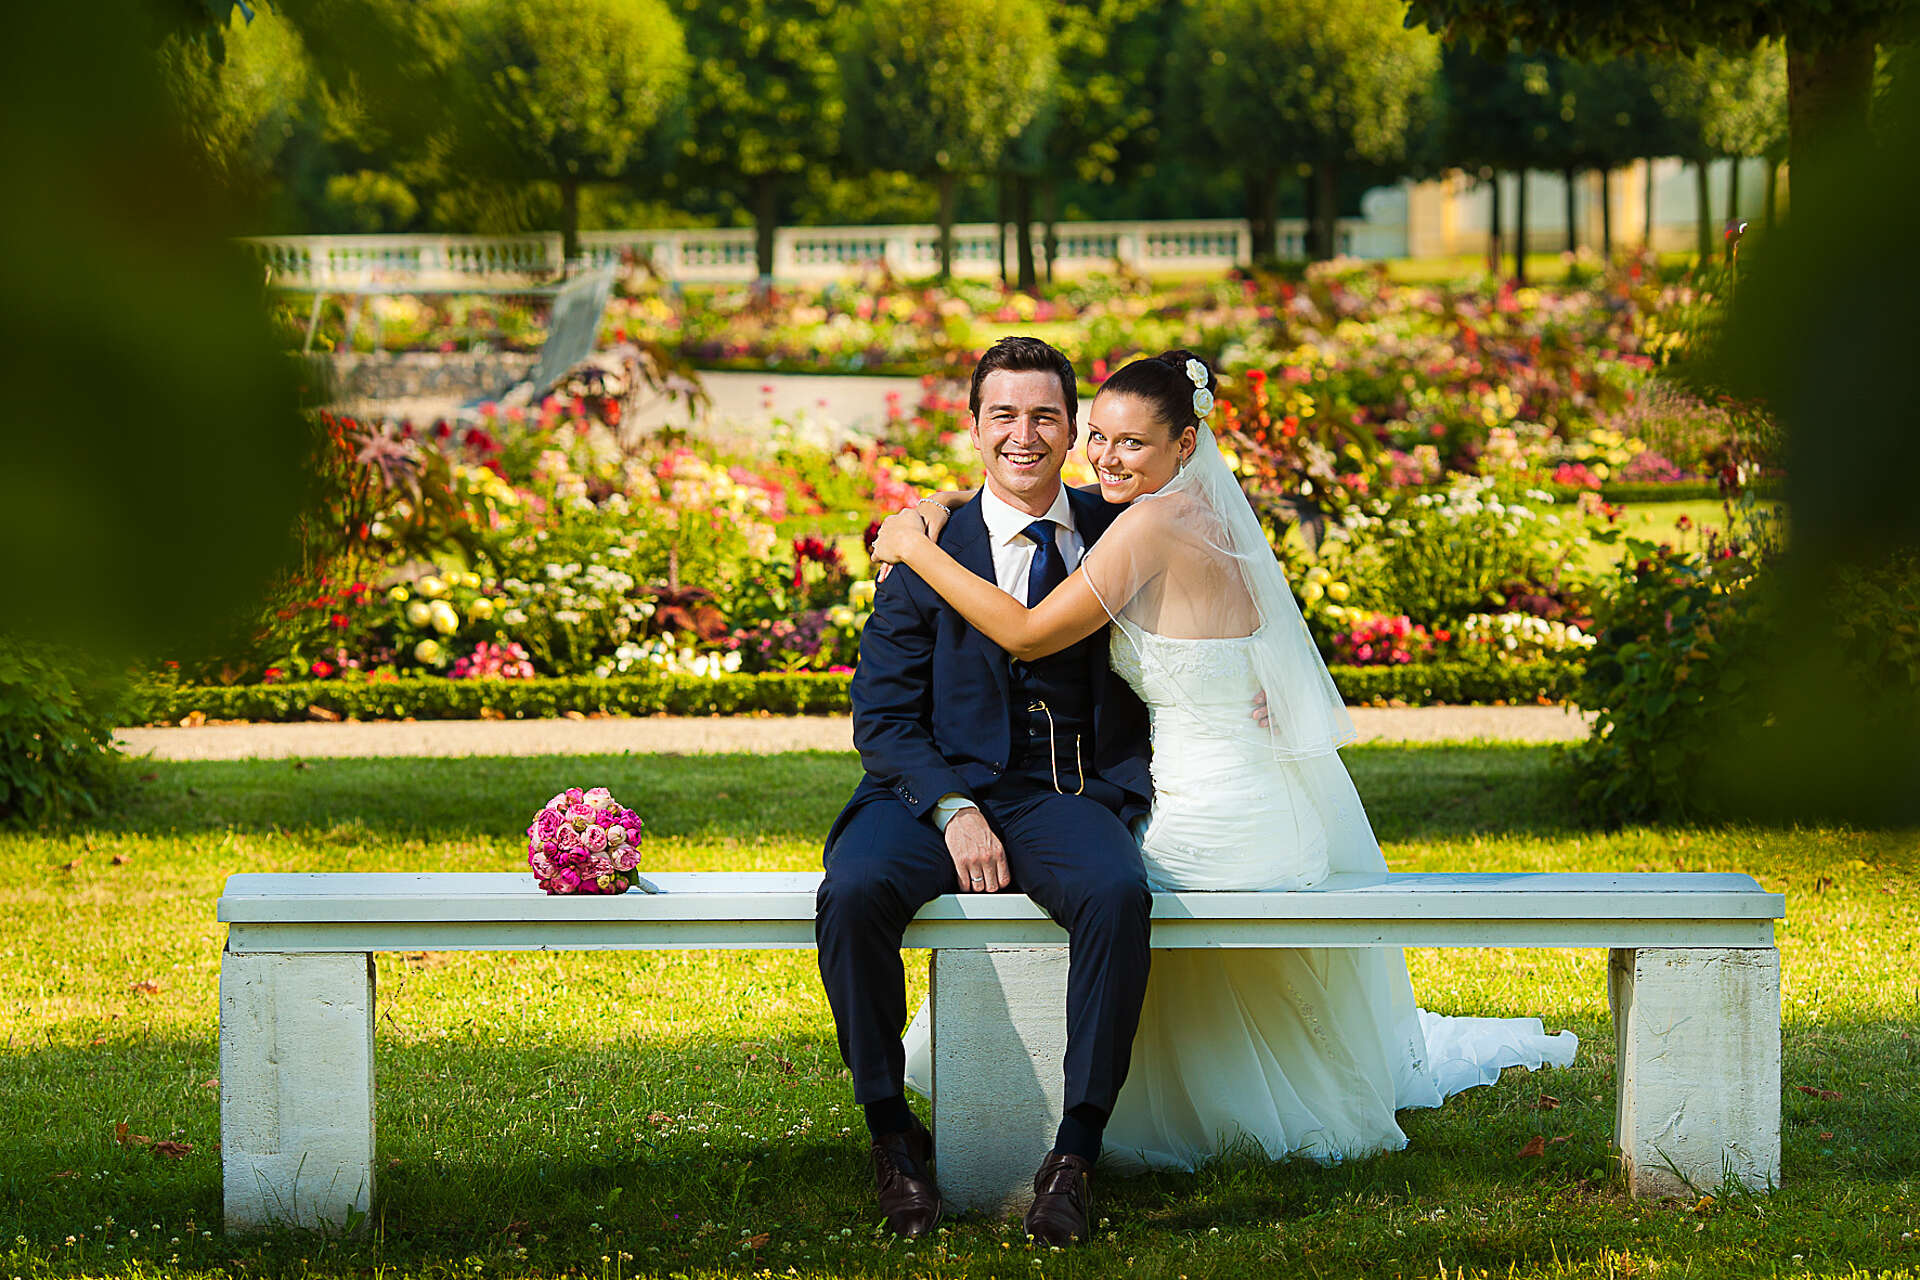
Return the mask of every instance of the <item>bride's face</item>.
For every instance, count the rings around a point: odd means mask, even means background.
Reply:
[[[1087,414],[1087,456],[1100,484],[1103,498],[1112,503],[1125,503],[1140,495],[1158,491],[1174,477],[1183,459],[1192,453],[1197,433],[1191,424],[1177,434],[1155,416],[1153,406],[1144,398],[1127,394],[1097,395]]]

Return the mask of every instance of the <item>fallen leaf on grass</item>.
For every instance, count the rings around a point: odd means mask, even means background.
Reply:
[[[152,1139],[145,1135],[132,1133],[128,1122],[120,1122],[115,1125],[114,1132],[115,1141],[120,1145],[127,1146],[147,1146],[152,1145]]]
[[[1795,1085],[1796,1090],[1825,1101],[1838,1101],[1843,1099],[1843,1094],[1837,1091],[1803,1085]]]
[[[79,862],[76,858],[61,865],[60,869],[65,872],[72,872],[79,866]]]
[[[55,1179],[64,1179],[78,1176],[76,1170],[68,1169],[69,1170],[57,1171],[50,1176]]]
[[[193,1151],[193,1144],[167,1140],[152,1143],[151,1149],[156,1156],[175,1160],[180,1159]]]
[[[220,1086],[220,1081],[218,1077],[213,1077],[201,1083],[199,1087],[206,1089],[218,1089]]]
[[[156,995],[162,990],[161,984],[152,979],[138,980],[131,984],[131,988],[135,993],[145,995]]]
[[[657,1125],[671,1123],[672,1117],[665,1113],[657,1111],[653,1111],[646,1117],[649,1122]]]
[[[1554,1145],[1569,1142],[1571,1139],[1571,1135],[1561,1135],[1549,1139],[1548,1145]]]
[[[1829,1141],[1834,1137],[1833,1132],[1829,1131],[1823,1131],[1818,1134],[1818,1138],[1823,1141]]]
[[[402,1160],[400,1157],[391,1157],[388,1162],[386,1167],[390,1169],[401,1166]]]
[[[1557,1109],[1561,1104],[1557,1097],[1543,1094],[1537,1100],[1535,1106],[1537,1110],[1550,1110]]]
[[[116,866],[123,866],[129,864],[132,860],[131,855],[122,853],[123,854],[116,854],[111,860],[111,865]]]
[[[1544,1136],[1535,1134],[1516,1154],[1517,1158],[1527,1158],[1538,1157],[1544,1154],[1546,1144]]]
[[[748,1238],[746,1243],[749,1248],[756,1250],[765,1246],[770,1241],[770,1233],[764,1232]]]

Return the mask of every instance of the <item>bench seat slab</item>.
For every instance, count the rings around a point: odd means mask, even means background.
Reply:
[[[1632,1195],[1657,1197],[1719,1194],[1727,1181],[1754,1191],[1768,1191],[1780,1182],[1781,1057],[1779,952],[1769,948],[1613,949],[1609,956],[1609,992],[1617,1043],[1616,1143],[1622,1154]]]
[[[273,1224],[339,1229],[370,1209],[374,1187],[374,967],[367,953],[292,954],[224,953],[220,978],[221,1124],[225,1227],[230,1231],[261,1229]]]

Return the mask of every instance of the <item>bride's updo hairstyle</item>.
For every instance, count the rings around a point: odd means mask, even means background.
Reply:
[[[1116,394],[1137,397],[1153,407],[1155,419],[1167,427],[1171,436],[1176,439],[1190,426],[1198,426],[1200,418],[1195,409],[1195,394],[1200,388],[1188,372],[1189,361],[1204,367],[1206,390],[1210,399],[1217,389],[1214,371],[1206,361],[1186,349],[1174,349],[1150,358],[1136,360],[1115,371],[1098,389],[1098,395]]]

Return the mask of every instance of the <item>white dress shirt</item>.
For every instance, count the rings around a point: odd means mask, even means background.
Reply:
[[[1018,509],[993,493],[990,487],[983,487],[979,498],[988,535],[997,585],[1024,605],[1036,545],[1024,533],[1036,517]],[[1084,543],[1076,528],[1064,484],[1043,518],[1054,522],[1056,543],[1069,574],[1077,568],[1084,553]],[[951,792],[938,801],[931,815],[934,825],[943,832],[950,819],[963,809],[978,807],[969,797]]]

